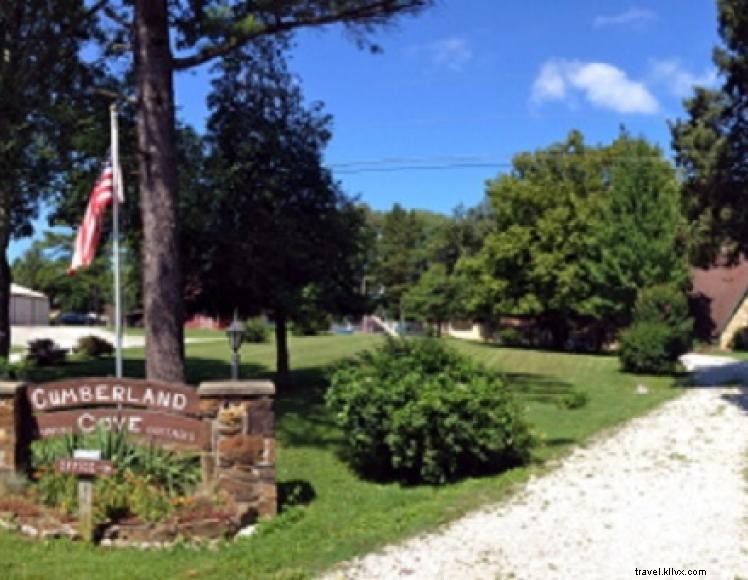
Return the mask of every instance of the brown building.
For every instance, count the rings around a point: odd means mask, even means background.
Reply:
[[[729,348],[735,333],[748,325],[748,260],[742,258],[734,265],[717,265],[707,269],[692,269],[692,290],[690,298],[692,312],[695,319],[696,332],[698,339],[714,341],[722,348]]]

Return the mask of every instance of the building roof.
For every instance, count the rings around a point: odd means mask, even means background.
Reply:
[[[693,300],[701,303],[704,314],[708,313],[711,323],[711,336],[718,336],[723,332],[739,307],[748,292],[748,260],[741,256],[740,261],[733,266],[715,265],[708,269],[693,269],[691,275],[693,289],[691,295]]]
[[[48,297],[46,295],[40,292],[12,283],[11,286],[11,296],[22,296],[27,297],[42,298],[46,299]]]

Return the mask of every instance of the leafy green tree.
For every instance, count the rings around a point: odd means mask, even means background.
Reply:
[[[7,258],[7,249],[11,239],[32,235],[31,221],[37,214],[41,203],[51,198],[58,182],[59,172],[67,165],[72,148],[71,137],[79,127],[79,105],[86,101],[89,90],[94,86],[93,68],[85,66],[81,60],[81,49],[96,33],[90,9],[83,0],[8,0],[0,3],[0,338],[0,356],[7,356],[10,345],[9,309],[11,273]]]
[[[422,251],[426,237],[425,226],[415,211],[403,209],[399,204],[395,204],[392,209],[383,216],[377,244],[377,261],[374,268],[373,277],[375,281],[381,306],[392,316],[402,317],[403,298],[408,289],[416,283],[421,273],[426,267],[426,257]]]
[[[291,33],[300,28],[342,23],[354,32],[360,44],[374,46],[368,39],[370,32],[401,14],[415,13],[429,4],[429,0],[343,0],[287,1],[209,0],[197,2],[168,2],[164,0],[139,0],[123,3],[112,0],[98,0],[94,5],[108,26],[110,49],[125,45],[132,47],[133,77],[137,96],[138,174],[144,240],[143,249],[143,295],[146,329],[146,372],[150,378],[180,382],[184,377],[182,333],[183,315],[183,289],[180,250],[177,158],[173,78],[175,73],[237,54],[241,48],[263,37]]]
[[[330,137],[329,119],[319,103],[306,107],[300,87],[287,70],[281,45],[266,41],[224,61],[210,97],[211,114],[208,123],[208,157],[206,163],[208,181],[190,190],[200,197],[190,201],[194,215],[183,222],[193,228],[185,231],[189,255],[188,287],[195,289],[190,304],[192,309],[230,315],[236,308],[243,317],[265,311],[272,316],[276,327],[277,371],[282,376],[290,370],[286,326],[296,318],[301,323],[311,310],[337,312],[354,309],[362,270],[356,258],[361,254],[360,235],[363,219],[361,212],[343,195],[322,162],[322,152]]]
[[[437,336],[441,336],[441,324],[449,319],[456,310],[455,306],[457,289],[453,277],[449,274],[445,265],[440,263],[434,263],[422,274],[417,283],[408,289],[403,298],[404,308],[409,318],[417,318],[428,322],[434,325]]]
[[[535,316],[552,333],[555,345],[561,348],[567,340],[571,319],[584,308],[592,292],[588,264],[596,249],[590,242],[594,233],[596,216],[603,199],[604,183],[600,157],[589,152],[580,133],[572,132],[565,141],[534,153],[524,153],[514,156],[512,172],[489,182],[487,193],[492,205],[496,223],[495,232],[487,236],[481,252],[463,260],[458,267],[460,274],[468,280],[471,290],[467,298],[468,308],[476,317],[491,320],[503,315]]]
[[[461,257],[475,254],[482,246],[484,237],[492,231],[495,225],[490,206],[484,201],[475,207],[467,209],[462,206],[458,206],[450,217],[436,222],[432,228],[426,232],[425,250],[427,263],[432,264],[442,264],[451,275],[457,263]]]
[[[629,324],[639,292],[643,288],[664,284],[679,288],[684,292],[688,283],[688,265],[686,253],[686,225],[681,198],[681,191],[672,166],[664,157],[661,150],[642,139],[633,139],[624,132],[613,144],[601,153],[610,159],[606,162],[608,177],[607,194],[596,223],[594,239],[598,252],[589,262],[588,270],[593,283],[592,296],[580,310],[598,320],[606,329],[619,329]]]
[[[630,322],[639,289],[667,282],[683,288],[687,280],[682,213],[679,190],[672,168],[659,150],[641,139],[632,139],[624,132],[611,146],[587,148],[580,133],[572,132],[565,142],[531,154],[525,153],[515,156],[512,172],[488,183],[488,191],[496,221],[496,231],[488,235],[480,252],[462,259],[457,267],[468,310],[477,318],[492,321],[502,315],[531,316],[551,335],[556,348],[564,347],[575,324],[597,328],[596,342]]]
[[[748,250],[748,206],[745,201],[748,190],[748,0],[717,0],[719,32],[724,44],[714,50],[713,59],[722,76],[723,83],[718,91],[695,87],[694,96],[684,102],[687,117],[671,124],[672,139],[678,165],[685,170],[684,186],[689,220],[692,228],[694,261],[704,266],[710,265],[717,254],[726,252],[735,256]]]
[[[13,277],[17,283],[43,292],[49,297],[51,308],[64,311],[93,312],[100,313],[106,303],[112,303],[112,275],[109,265],[109,253],[101,252],[90,267],[81,270],[74,276],[66,275],[70,264],[73,242],[73,235],[61,234],[47,232],[43,239],[35,241],[29,249],[13,263]]]

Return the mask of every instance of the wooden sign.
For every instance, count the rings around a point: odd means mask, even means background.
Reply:
[[[202,449],[210,442],[209,424],[202,420],[149,411],[106,409],[82,409],[73,411],[63,411],[41,414],[35,417],[39,433],[42,438],[56,437],[70,433],[85,434],[95,432],[98,427],[105,430],[125,431],[134,436],[173,443],[183,447]]]
[[[133,379],[99,378],[82,378],[35,385],[27,387],[27,398],[34,412],[46,412],[83,407],[132,407],[145,408],[179,414],[199,414],[199,397],[195,389],[188,386]]]
[[[89,459],[71,458],[63,458],[57,460],[55,464],[55,470],[60,473],[69,474],[80,476],[112,476],[115,472],[113,465],[110,461]]]

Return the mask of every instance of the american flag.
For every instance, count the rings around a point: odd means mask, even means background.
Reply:
[[[104,215],[107,207],[112,203],[114,192],[114,182],[111,162],[107,162],[91,193],[85,215],[82,223],[78,230],[71,265],[67,273],[74,274],[79,268],[89,266],[93,261],[101,233]],[[123,202],[120,185],[117,197],[119,203]]]

